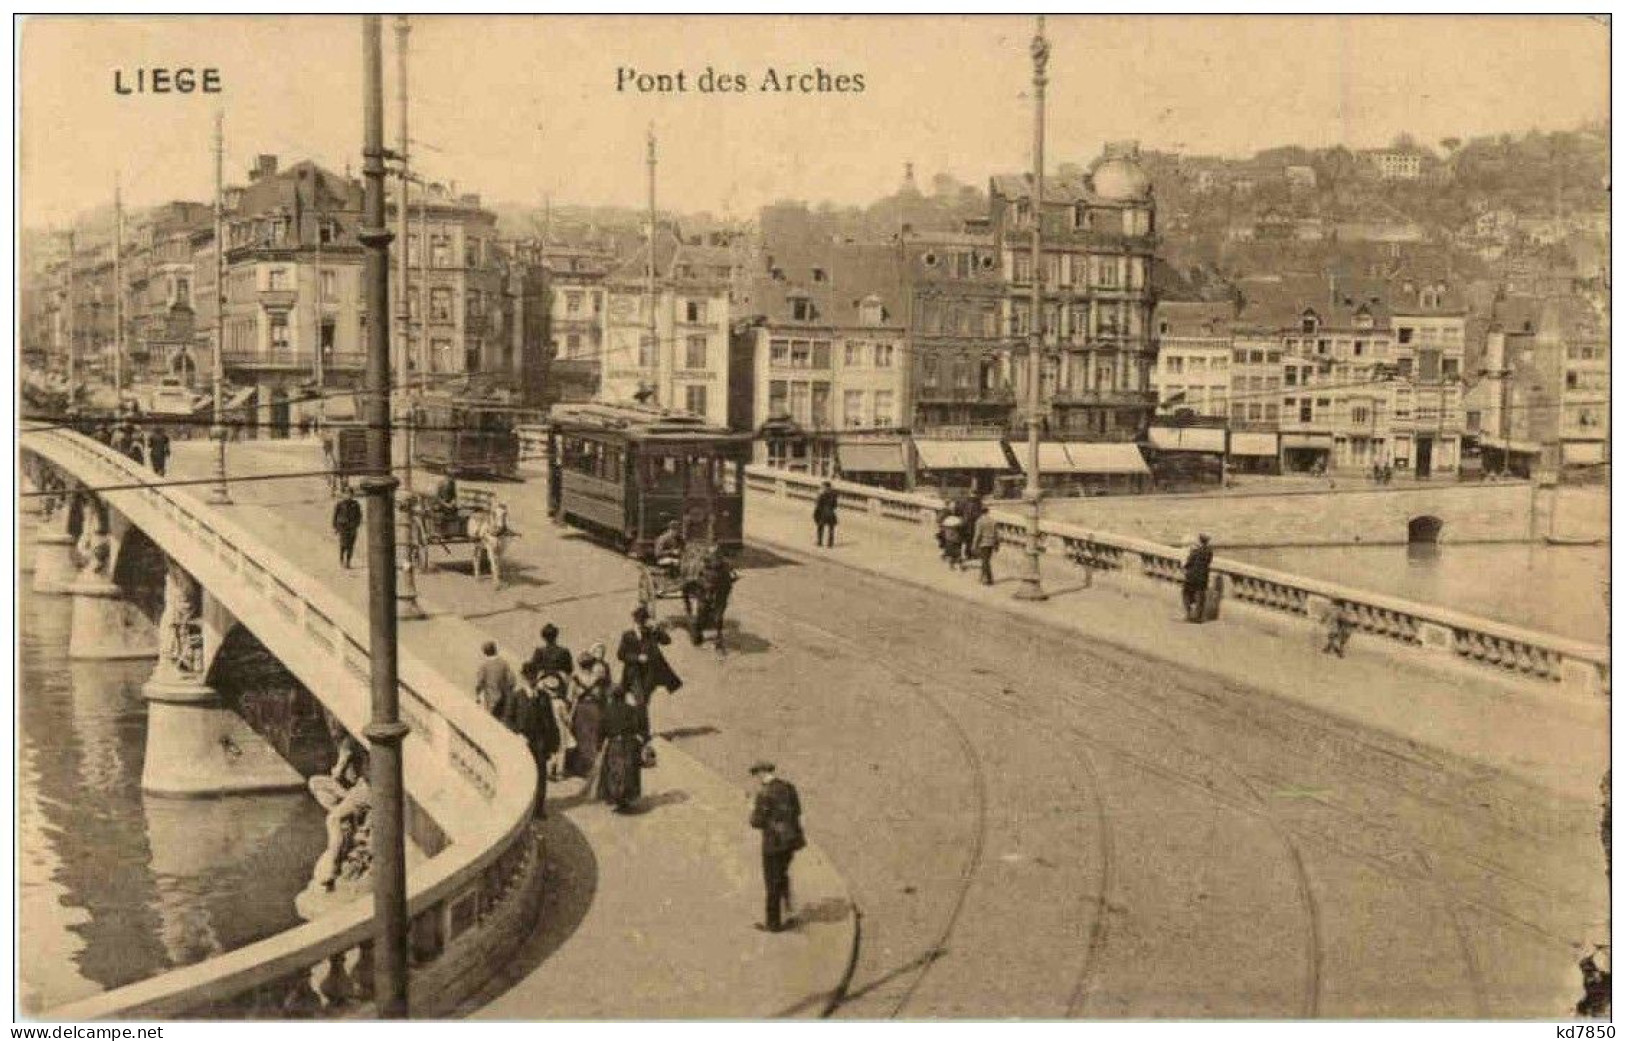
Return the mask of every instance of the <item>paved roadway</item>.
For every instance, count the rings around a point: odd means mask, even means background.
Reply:
[[[755,757],[772,756],[802,790],[810,830],[844,875],[864,915],[861,953],[843,1015],[858,1017],[1553,1017],[1578,996],[1575,942],[1598,935],[1607,904],[1593,803],[1219,678],[1176,668],[954,597],[867,577],[828,563],[752,549],[735,595],[729,654],[678,646],[672,658],[688,686],[656,704],[656,727],[727,779],[739,778]],[[612,643],[632,603],[636,575],[626,560],[545,520],[540,482],[504,487],[520,537],[509,544],[512,585],[500,594],[470,579],[466,559],[419,582],[430,610],[453,610],[515,647],[552,619],[577,651],[594,637]],[[279,515],[325,530],[326,502],[299,481],[240,486]],[[235,445],[233,465],[265,472],[314,465],[311,446]],[[730,942],[728,922],[703,942]]]

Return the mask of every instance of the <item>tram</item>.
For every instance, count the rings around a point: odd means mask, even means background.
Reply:
[[[519,411],[510,406],[468,399],[448,394],[430,394],[418,406],[414,450],[416,461],[427,469],[463,476],[517,479],[520,448],[516,425],[520,417]]]
[[[640,404],[583,403],[555,405],[548,420],[549,511],[555,520],[597,534],[635,556],[644,557],[671,520],[677,520],[690,544],[713,545],[731,553],[742,545],[744,468],[750,457],[752,436],[712,426],[699,417]]]

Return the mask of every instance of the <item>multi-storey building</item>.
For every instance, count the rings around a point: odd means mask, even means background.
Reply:
[[[604,283],[615,261],[612,252],[602,249],[546,244],[537,246],[536,254],[545,276],[548,323],[548,348],[551,359],[550,376],[552,399],[563,401],[590,401],[599,393],[605,336],[607,290]]]
[[[1156,363],[1151,375],[1151,384],[1156,396],[1158,416],[1174,416],[1185,410],[1199,418],[1224,418],[1230,415],[1232,340],[1231,325],[1236,308],[1228,302],[1182,301],[1161,301],[1156,304],[1155,317],[1157,342]]]
[[[391,279],[391,315],[401,315],[400,296],[404,287],[408,331],[398,370],[434,385],[481,375],[491,385],[517,391],[525,369],[523,347],[515,348],[514,309],[510,300],[509,265],[497,239],[496,215],[482,207],[479,195],[453,193],[436,183],[408,194],[405,248],[409,272],[406,286],[402,287],[398,276]],[[386,221],[392,229],[397,228],[398,184],[386,202]],[[392,272],[399,272],[401,242],[392,244]]]
[[[655,237],[652,287],[647,243],[607,277],[600,393],[608,400],[625,400],[639,394],[651,395],[654,402],[701,416],[720,426],[727,423],[729,359],[729,292],[736,258],[730,249],[683,241],[670,227],[663,227]]]
[[[1535,298],[1513,297],[1497,300],[1486,342],[1482,377],[1472,391],[1478,421],[1478,440],[1486,470],[1530,476],[1536,468],[1550,472],[1594,467],[1608,462],[1608,347],[1600,322],[1583,301],[1572,297]]]
[[[983,222],[974,222],[963,232],[904,233],[899,244],[906,297],[905,316],[910,335],[907,379],[910,395],[904,421],[918,437],[949,437],[971,435],[1003,436],[1012,430],[1016,418],[1013,341],[1005,313],[1007,289],[998,240]]]
[[[1381,180],[1419,180],[1423,173],[1423,156],[1418,153],[1397,149],[1379,149],[1362,152],[1361,156],[1370,166]]]
[[[1459,471],[1465,422],[1463,405],[1466,334],[1466,312],[1449,299],[1442,286],[1423,286],[1412,295],[1404,294],[1394,304],[1391,318],[1396,379],[1392,385],[1391,456],[1396,470],[1410,469],[1419,478]],[[1356,468],[1369,465],[1352,453],[1348,463]]]
[[[901,483],[908,466],[900,406],[906,400],[908,344],[896,243],[862,244],[829,244],[801,252],[794,261],[779,252],[774,267],[750,284],[741,303],[756,320],[740,331],[752,361],[752,428],[762,435],[757,444],[758,461],[824,476],[842,475],[875,483]]]
[[[284,432],[293,421],[317,414],[316,387],[329,396],[360,385],[367,345],[361,283],[362,249],[357,237],[361,213],[361,186],[306,161],[279,172],[275,156],[259,156],[246,185],[228,187],[225,197],[223,324],[220,335],[222,361],[228,382],[253,391],[253,409],[242,418]],[[197,367],[204,371],[215,336],[216,242],[211,229],[194,235],[193,286]],[[331,417],[340,406],[336,399],[324,405]]]
[[[1155,209],[1150,179],[1139,163],[1135,142],[1110,144],[1085,177],[1047,179],[1041,217],[1043,313],[1038,318],[1045,348],[1040,374],[1044,416],[1052,432],[1072,440],[1133,441],[1143,432],[1157,403],[1150,385],[1156,349],[1152,318],[1154,299],[1150,276],[1155,247]],[[1031,313],[1033,204],[1030,180],[1018,177],[994,177],[990,190],[991,226],[999,247],[1006,294],[1000,314],[1005,327],[1021,351],[1034,319]],[[1017,401],[1025,402],[1029,365],[1015,365],[1014,379]]]
[[[200,203],[171,202],[137,221],[126,236],[128,247],[123,267],[127,288],[126,352],[135,378],[178,377],[189,384],[195,382],[199,370],[194,352],[196,300],[194,296],[194,236],[212,226],[212,207]]]

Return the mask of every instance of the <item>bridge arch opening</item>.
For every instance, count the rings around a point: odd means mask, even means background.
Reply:
[[[1412,545],[1421,544],[1429,545],[1438,543],[1444,524],[1440,517],[1433,515],[1421,515],[1410,518],[1407,524],[1407,543]]]
[[[222,704],[237,714],[303,776],[329,771],[337,760],[338,740],[343,728],[289,669],[243,624],[235,624],[225,636],[208,672],[208,685],[218,691]]]
[[[140,529],[131,525],[124,534],[113,569],[112,580],[120,588],[122,595],[137,605],[149,620],[156,622],[162,615],[167,558],[161,549]]]

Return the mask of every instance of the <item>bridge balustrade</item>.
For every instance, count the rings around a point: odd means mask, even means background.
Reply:
[[[1356,630],[1392,645],[1417,648],[1580,693],[1608,697],[1612,691],[1608,649],[1447,609],[1216,557],[1210,573],[1223,578],[1229,596],[1268,611],[1314,622],[1335,605]],[[1183,551],[1137,538],[1092,531],[1075,524],[1044,520],[1041,526],[1040,549],[1057,548],[1072,562],[1086,568],[1174,584],[1183,581]],[[931,526],[944,503],[933,496],[893,491],[835,480],[843,505],[887,519]],[[800,500],[814,496],[823,479],[752,463],[746,469],[746,488],[750,492]],[[994,511],[1002,542],[1024,550],[1029,539],[1027,520],[1011,511]]]
[[[402,718],[412,729],[403,746],[408,834],[427,858],[407,872],[412,963],[409,985],[415,1015],[443,1014],[474,989],[530,930],[540,898],[541,857],[530,811],[537,781],[533,760],[523,742],[480,709],[464,692],[401,644],[398,667]],[[367,618],[219,510],[202,504],[183,488],[161,486],[152,472],[91,439],[63,430],[23,430],[20,446],[96,488],[138,486],[99,493],[169,554],[288,665],[351,733],[360,733],[369,718],[370,653],[363,641]],[[68,1020],[293,1016],[362,1017],[372,1014],[373,908],[370,900],[355,900],[281,934],[211,959],[44,1012],[43,1018]]]

